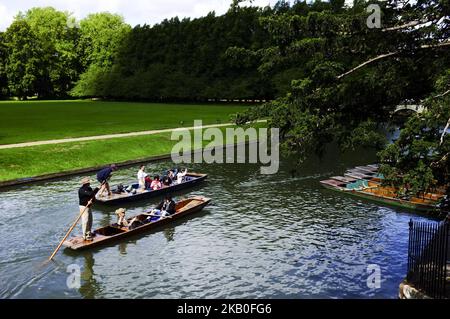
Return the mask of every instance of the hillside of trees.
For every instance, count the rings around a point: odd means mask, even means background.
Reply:
[[[239,1],[234,1],[225,15],[217,16],[213,11],[204,17],[196,19],[180,19],[176,17],[152,26],[144,25],[131,28],[120,16],[108,13],[92,14],[80,21],[76,21],[69,13],[58,11],[50,7],[33,9],[17,15],[14,21],[4,33],[0,33],[0,97],[12,96],[21,98],[36,97],[43,99],[77,97],[95,97],[125,99],[141,99],[159,101],[203,101],[209,99],[273,99],[289,92],[292,79],[300,78],[308,70],[302,63],[286,64],[268,72],[260,68],[257,60],[241,54],[249,50],[257,52],[271,48],[278,42],[261,21],[288,14],[306,16],[328,12],[350,12],[344,6],[344,0],[332,0],[328,2],[318,1],[308,4],[304,1],[297,1],[291,5],[285,1],[280,1],[273,7],[257,7],[239,6]]]

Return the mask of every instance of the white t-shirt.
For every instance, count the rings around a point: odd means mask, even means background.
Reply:
[[[145,184],[145,177],[146,177],[149,175],[144,172],[145,171],[139,170],[137,176],[139,184],[141,185]]]
[[[177,177],[177,182],[178,184],[182,183],[183,177],[186,175],[187,171],[183,172],[178,172]]]

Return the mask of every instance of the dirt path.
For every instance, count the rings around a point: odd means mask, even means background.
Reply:
[[[203,128],[222,127],[234,125],[233,123],[228,123],[224,124],[216,124],[199,126],[193,127],[185,127],[166,129],[134,132],[114,134],[103,135],[83,137],[51,140],[38,141],[32,142],[28,142],[13,144],[0,145],[0,149],[7,149],[27,147],[43,145],[58,144],[74,142],[101,140],[117,138],[138,136],[151,135],[162,133],[169,133],[173,131],[188,130]],[[265,122],[265,120],[257,121],[258,123]]]

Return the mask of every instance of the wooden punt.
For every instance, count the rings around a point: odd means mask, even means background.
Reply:
[[[409,199],[396,197],[395,193],[389,190],[385,190],[384,187],[378,186],[354,192],[354,195],[368,199],[395,206],[426,212],[433,211],[437,210],[438,206],[438,201],[426,198],[410,197]]]
[[[373,178],[373,176],[364,174],[363,173],[355,172],[347,172],[343,175],[346,177],[353,178],[358,180],[360,179],[364,179],[369,180]]]
[[[210,203],[211,199],[200,196],[195,196],[193,197],[179,201],[176,205],[176,212],[174,215],[144,224],[131,230],[126,227],[118,227],[113,224],[108,226],[97,229],[94,232],[95,235],[92,241],[84,241],[81,236],[73,237],[65,241],[63,245],[72,250],[78,251],[95,247],[117,241],[129,236],[145,232],[160,226],[165,225],[183,217],[201,210]],[[144,222],[149,215],[141,214],[136,216],[140,222]],[[127,219],[130,221],[135,217],[132,217]]]
[[[347,183],[340,181],[332,179],[328,179],[330,180],[324,180],[319,182],[323,185],[323,186],[327,188],[344,190]]]
[[[353,168],[355,169],[351,169],[347,171],[353,172],[357,172],[363,174],[369,175],[373,176],[371,175],[376,175],[377,173],[377,171],[367,170],[363,168]]]
[[[352,169],[345,172],[348,174],[357,176],[362,175],[372,177],[373,177],[378,174],[375,172],[369,172],[357,169]]]
[[[203,174],[195,173],[191,172],[186,174],[184,181],[180,184],[175,184],[171,186],[165,187],[158,190],[148,190],[140,191],[138,184],[133,184],[131,185],[134,190],[136,190],[136,193],[126,192],[119,194],[115,194],[114,191],[117,190],[117,187],[112,189],[113,193],[111,196],[101,197],[96,199],[95,203],[99,204],[108,205],[114,205],[134,201],[150,198],[163,195],[167,193],[171,193],[195,186],[203,181],[207,178],[207,174]],[[124,187],[125,189],[130,186],[126,185]]]
[[[332,190],[338,191],[358,197],[393,206],[415,210],[420,211],[428,212],[437,210],[438,200],[443,197],[435,194],[426,194],[424,198],[412,197],[408,199],[396,197],[395,190],[391,187],[383,187],[378,183],[372,181],[368,181],[368,187],[361,189],[347,189],[347,183],[343,183],[335,180],[326,180],[319,182],[325,187]]]
[[[358,179],[352,178],[341,176],[334,176],[329,179],[331,179],[346,183],[351,183],[356,181]]]
[[[375,167],[370,165],[365,165],[367,166],[356,166],[355,169],[357,169],[370,172],[376,173],[378,171],[378,167],[376,165]]]

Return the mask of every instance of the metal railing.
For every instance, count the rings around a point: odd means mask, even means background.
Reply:
[[[407,281],[412,284],[418,289],[430,297],[438,299],[449,298],[449,282],[446,280],[449,275],[449,262],[450,256],[449,233],[450,223],[446,222],[435,223],[411,221],[409,223],[409,237]]]

